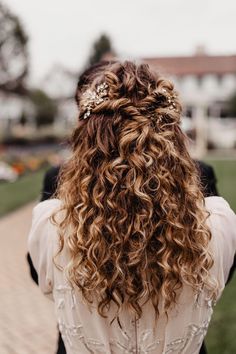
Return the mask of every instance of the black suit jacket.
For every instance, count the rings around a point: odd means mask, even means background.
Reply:
[[[200,179],[203,191],[203,193],[205,197],[212,196],[218,196],[217,184],[217,180],[215,175],[214,170],[211,166],[201,161],[196,161],[196,164],[199,171]]]

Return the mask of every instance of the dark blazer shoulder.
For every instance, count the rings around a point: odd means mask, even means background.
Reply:
[[[55,167],[51,167],[46,173],[44,177],[43,184],[41,199],[41,201],[47,200],[47,199],[51,198],[56,191],[58,183],[58,179],[60,171],[60,166],[53,166]]]

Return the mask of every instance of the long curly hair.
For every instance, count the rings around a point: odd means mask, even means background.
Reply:
[[[58,197],[62,202],[63,218],[57,222],[61,243],[60,252],[65,248],[69,250],[70,260],[65,270],[69,281],[82,292],[84,299],[89,303],[96,301],[100,315],[105,316],[112,302],[116,304],[118,313],[124,303],[140,319],[143,304],[150,300],[158,317],[161,299],[166,312],[175,302],[183,284],[189,284],[195,292],[204,287],[213,290],[214,285],[208,273],[214,262],[208,248],[211,234],[205,223],[207,217],[195,163],[190,157],[186,147],[186,138],[180,127],[181,105],[171,82],[161,78],[145,64],[137,65],[131,62],[113,62],[99,64],[86,72],[79,81],[76,96],[79,111],[78,124],[72,135],[72,156],[65,165],[62,171],[58,193]],[[88,89],[94,91],[96,87],[105,82],[108,87],[108,97],[94,107],[89,117],[84,120],[84,115],[87,109],[84,103],[84,94]]]

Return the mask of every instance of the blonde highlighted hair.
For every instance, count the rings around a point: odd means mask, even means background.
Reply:
[[[72,137],[73,154],[63,169],[57,197],[62,201],[64,216],[58,224],[61,242],[60,253],[64,247],[69,250],[71,259],[66,269],[67,275],[72,284],[80,290],[85,300],[90,303],[96,300],[99,312],[103,317],[113,301],[118,307],[118,311],[124,303],[140,318],[142,314],[142,304],[150,300],[157,316],[161,298],[166,311],[176,302],[178,293],[184,283],[189,285],[196,291],[206,286],[212,288],[209,271],[213,263],[208,247],[211,234],[205,223],[207,215],[195,165],[190,157],[185,144],[185,136],[180,127],[181,105],[171,82],[161,78],[146,65],[136,65],[131,62],[100,63],[89,71],[79,81],[76,97],[79,109],[78,123]],[[108,87],[108,98],[93,108],[89,117],[84,119],[85,107],[83,101],[83,93],[88,89],[93,90],[104,81]]]

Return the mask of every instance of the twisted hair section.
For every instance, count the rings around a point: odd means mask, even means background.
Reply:
[[[190,285],[194,291],[207,287],[214,294],[215,284],[209,276],[209,271],[213,263],[208,247],[211,234],[205,223],[207,216],[194,162],[190,157],[185,144],[185,137],[180,127],[181,105],[172,84],[168,81],[160,78],[145,65],[138,65],[128,62],[122,64],[117,62],[100,68],[87,83],[78,88],[76,97],[79,109],[78,124],[72,136],[73,155],[63,168],[58,196],[62,200],[63,220],[57,222],[61,237],[61,251],[66,247],[70,253],[70,261],[66,269],[67,275],[72,284],[79,288],[87,302],[97,302],[98,310],[103,317],[113,301],[116,305],[118,313],[124,303],[140,318],[142,314],[142,305],[147,301],[151,301],[158,317],[161,300],[166,312],[176,302],[178,294],[184,283]],[[88,119],[83,119],[83,94],[88,88],[92,89],[102,82],[106,82],[108,86],[108,99],[95,107]],[[170,106],[169,97],[174,97],[174,106]]]

